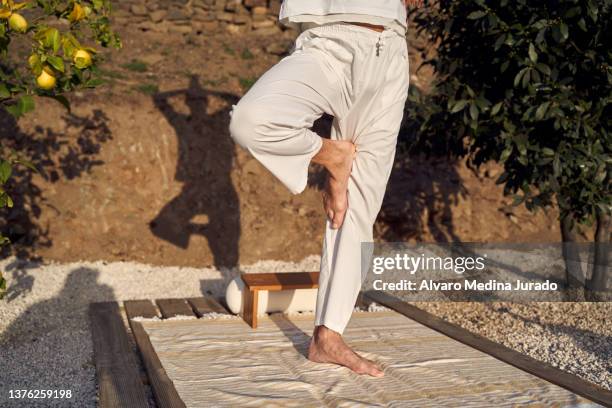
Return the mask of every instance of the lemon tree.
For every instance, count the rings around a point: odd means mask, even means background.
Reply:
[[[52,98],[69,108],[69,102],[65,95],[77,89],[98,87],[102,83],[97,66],[100,60],[98,50],[102,47],[120,47],[122,42],[110,26],[111,0],[33,0],[20,2],[12,0],[0,0],[0,107],[17,118],[35,109],[35,96]],[[0,151],[0,207],[12,207],[12,201],[6,187],[11,175],[13,166],[18,164],[29,165],[26,161],[2,147]],[[5,288],[6,283],[0,274],[0,296]],[[0,235],[0,245],[8,244],[8,239]],[[27,57],[21,57],[25,49]]]

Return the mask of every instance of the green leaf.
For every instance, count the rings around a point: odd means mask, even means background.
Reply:
[[[549,76],[551,75],[551,70],[549,66],[543,63],[537,63],[535,66],[537,70],[541,72],[543,74]]]
[[[568,19],[570,19],[581,13],[581,7],[577,6],[578,7],[574,7],[565,12],[564,17]]]
[[[594,181],[595,183],[599,183],[603,182],[607,175],[607,171],[606,171],[605,167],[603,167],[599,169],[595,177]]]
[[[464,109],[468,102],[467,100],[459,100],[458,102],[457,100],[451,109],[451,113],[456,113]]]
[[[543,147],[545,148],[542,148],[542,153],[544,156],[551,157],[555,155],[555,151],[552,149],[547,147]]]
[[[41,95],[55,100],[64,106],[69,113],[71,110],[71,106],[69,100],[63,95]]]
[[[22,165],[37,173],[40,173],[33,163],[27,160],[22,159],[18,159],[14,161],[14,163]]]
[[[554,159],[553,162],[553,167],[554,177],[557,178],[560,176],[561,172],[561,164],[560,159],[558,154],[556,154]]]
[[[17,118],[33,110],[34,108],[34,101],[32,97],[27,95],[23,95],[25,96],[20,97],[16,104],[10,105],[5,107],[6,110],[15,117]]]
[[[537,44],[541,44],[544,42],[547,29],[545,26],[544,28],[540,29],[537,35],[535,40]]]
[[[516,143],[517,149],[519,153],[520,156],[524,156],[527,154],[527,150],[526,141],[522,138],[521,138],[516,141]]]
[[[54,68],[59,71],[63,73],[64,71],[64,62],[62,58],[57,56],[47,56],[47,60],[46,61]]]
[[[85,83],[85,87],[92,88],[94,88],[105,83],[105,81],[101,79],[97,78],[93,78],[95,79],[91,79]]]
[[[535,115],[535,119],[539,121],[543,119],[547,111],[549,106],[550,106],[550,102],[544,102],[546,103],[542,103],[537,109]]]
[[[487,12],[483,11],[473,11],[475,12],[471,12],[467,17],[469,19],[473,20],[481,18],[485,16]]]
[[[531,69],[527,69],[525,73],[522,78],[522,87],[525,88],[528,86],[531,79]]]
[[[61,45],[61,38],[60,34],[58,30],[55,30],[52,37],[52,48],[54,53],[57,53]]]
[[[560,26],[560,32],[562,36],[563,40],[567,40],[569,36],[569,32],[568,27],[565,23],[561,23]]]
[[[498,37],[494,45],[494,48],[496,51],[499,50],[504,43],[507,35],[503,34],[502,35]]]
[[[500,154],[499,162],[503,164],[503,163],[507,161],[507,160],[511,154],[513,149],[511,148],[513,147],[507,147],[507,148],[503,150],[501,156]]]
[[[538,57],[538,55],[534,45],[532,42],[529,46],[529,52],[528,50],[530,60],[534,63],[537,63]]]
[[[501,102],[497,102],[499,103],[495,104],[491,110],[491,116],[494,116],[498,114],[503,105],[503,101]]]
[[[528,68],[522,68],[517,74],[514,79],[514,87],[518,87],[518,86],[521,82],[521,80]]]
[[[0,83],[0,98],[9,98],[11,97],[11,93],[8,89],[5,83]]]
[[[27,113],[34,110],[35,105],[34,103],[34,99],[30,96],[25,95],[27,96],[24,96],[20,97],[19,102],[20,107],[23,114]]]
[[[479,110],[476,104],[472,103],[470,106],[470,116],[474,121],[478,120],[479,112]]]
[[[1,273],[0,274],[0,299],[2,299],[5,293],[6,289],[6,281],[3,277]],[[7,241],[9,240],[5,237],[0,236],[0,243],[3,244],[4,244],[4,240],[8,240]]]
[[[44,31],[44,38],[43,45],[47,48],[54,49],[54,53],[55,51],[56,44],[59,40],[60,36],[59,31],[55,28],[49,28]]]
[[[8,180],[10,177],[12,173],[12,167],[10,163],[7,161],[4,160],[0,161],[0,184],[4,185]]]

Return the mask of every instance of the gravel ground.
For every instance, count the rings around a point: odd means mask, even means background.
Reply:
[[[500,302],[496,303],[438,302],[424,303],[418,302],[412,304],[435,315],[522,353],[581,377],[588,381],[612,390],[612,303],[531,303],[521,304]]]
[[[113,300],[198,296],[207,291],[221,295],[227,282],[238,274],[239,270],[220,270],[209,268],[158,267],[126,262],[104,262],[60,264],[36,264],[9,259],[0,262],[8,282],[9,292],[0,303],[0,407],[71,406],[96,407],[96,386],[87,309],[89,302]],[[419,303],[419,307],[500,343],[608,388],[612,388],[612,304],[566,303],[517,304],[501,303]],[[9,400],[10,389],[58,389],[71,390],[74,396],[69,400]],[[299,263],[264,261],[240,269],[246,272],[308,270],[318,269],[318,257],[312,256]]]
[[[0,261],[0,267],[8,281],[9,291],[4,299],[0,301],[0,407],[42,407],[57,406],[96,407],[96,385],[87,309],[90,302],[136,299],[201,296],[204,291],[210,290],[215,294],[221,294],[229,280],[238,274],[238,270],[220,270],[209,268],[158,267],[126,262],[101,262],[39,265],[11,260]],[[71,390],[74,397],[70,400],[9,400],[9,389],[58,389]],[[242,268],[244,272],[317,270],[319,257],[309,257],[299,263],[266,261]]]

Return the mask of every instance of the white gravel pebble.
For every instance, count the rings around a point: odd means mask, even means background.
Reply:
[[[414,305],[448,321],[503,345],[580,377],[612,391],[612,303],[607,302],[595,303],[560,303],[520,303],[498,302],[493,303],[443,302],[419,302]]]

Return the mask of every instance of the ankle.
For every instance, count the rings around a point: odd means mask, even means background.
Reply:
[[[321,325],[316,327],[313,336],[315,343],[326,342],[340,337],[340,334],[330,329],[323,325]]]

